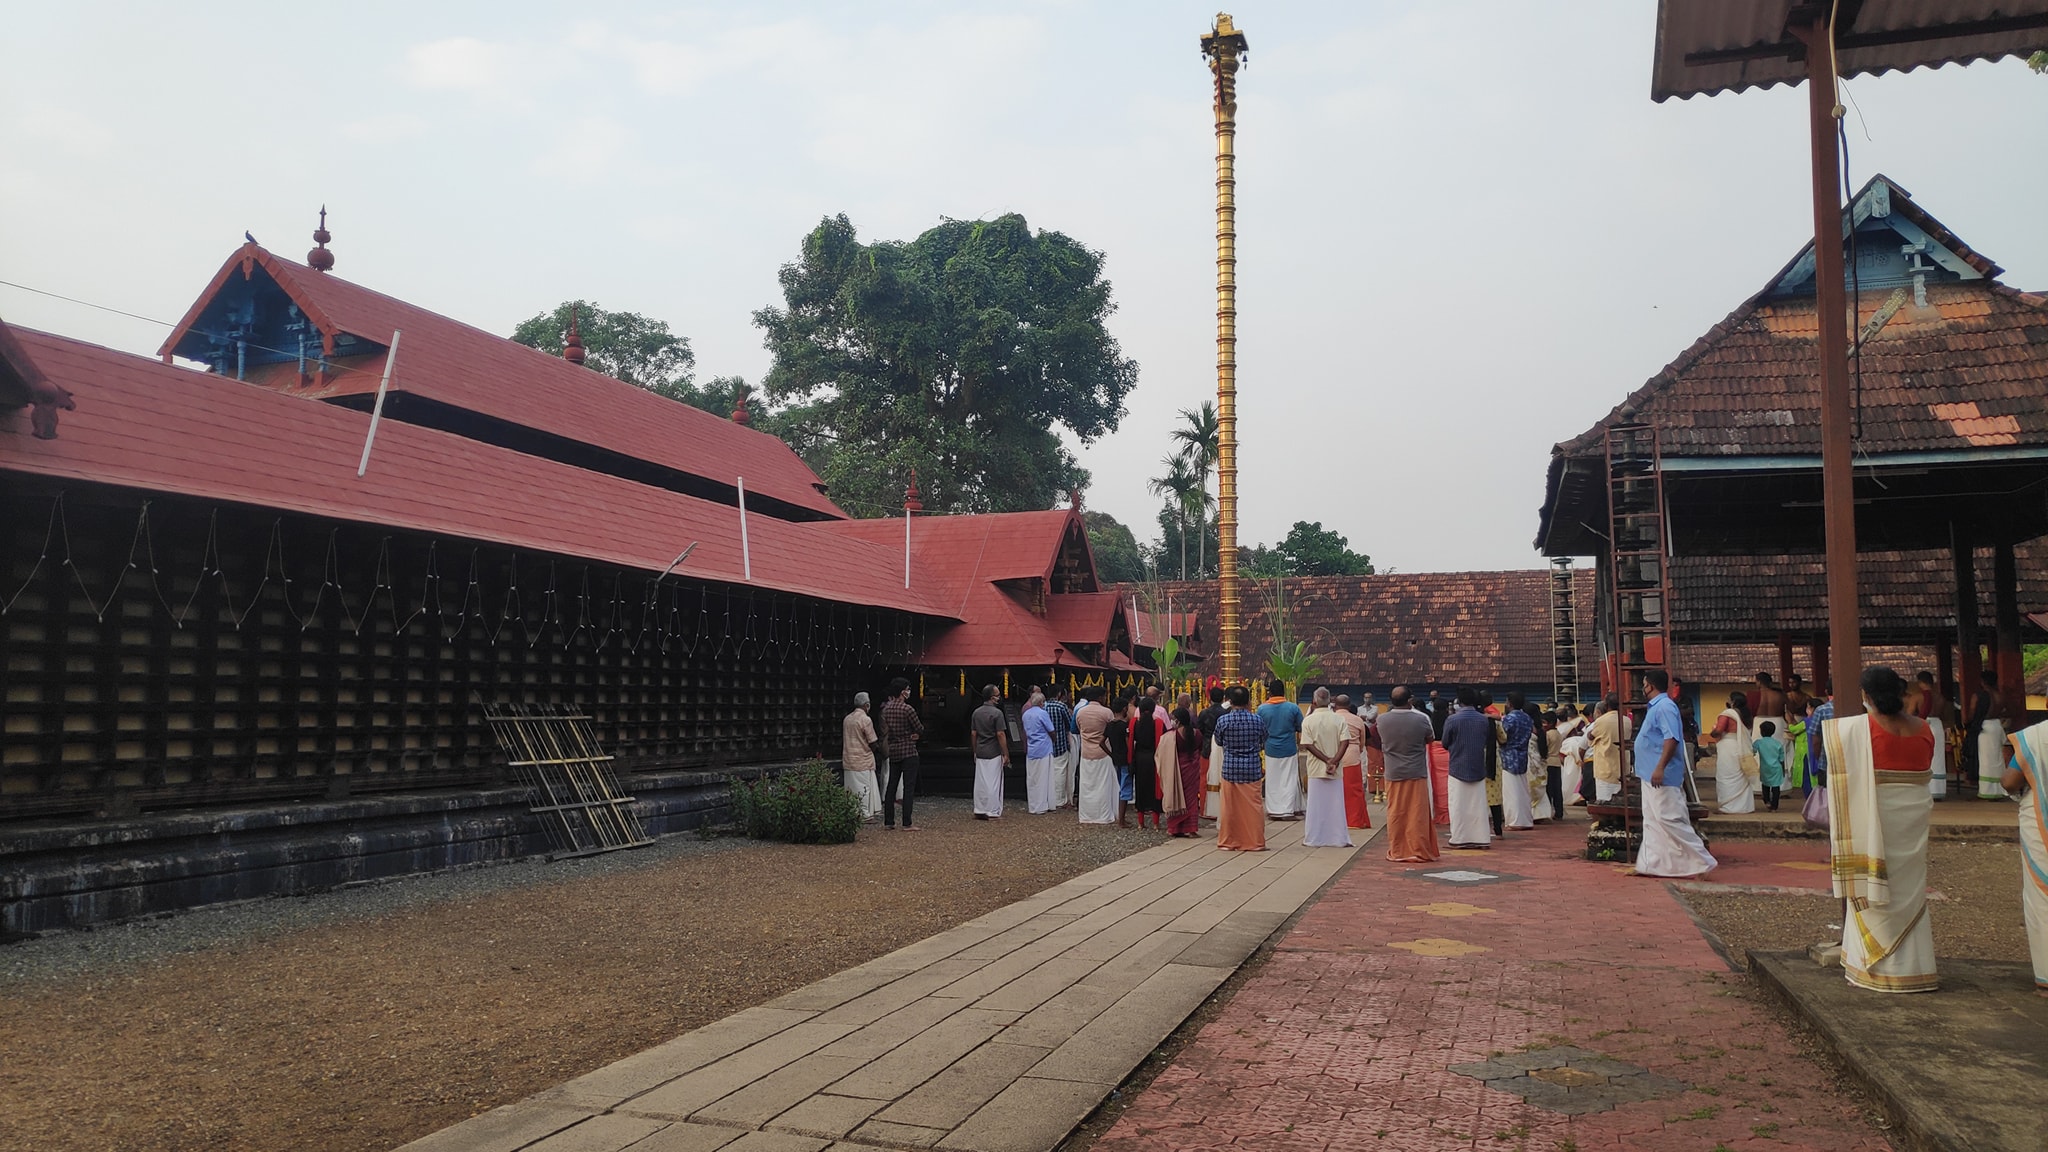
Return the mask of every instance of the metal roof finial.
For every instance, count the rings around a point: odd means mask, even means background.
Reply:
[[[326,209],[324,204],[320,210],[320,223],[312,235],[317,247],[307,253],[307,263],[310,268],[323,273],[331,271],[335,264],[335,256],[326,246],[332,238],[325,225]]]
[[[921,511],[923,507],[916,479],[916,471],[913,466],[910,470],[909,482],[905,495],[904,509],[908,512],[916,512]]]
[[[730,417],[733,422],[742,426],[751,426],[751,417],[747,402],[747,395],[745,391],[736,391],[734,397],[734,406],[731,412]]]

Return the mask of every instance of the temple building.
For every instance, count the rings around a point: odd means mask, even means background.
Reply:
[[[852,694],[909,673],[941,738],[965,722],[969,686],[1117,676],[1135,669],[1124,602],[1099,586],[1078,509],[989,516],[921,516],[912,492],[904,518],[852,521],[806,464],[780,439],[583,368],[577,339],[558,358],[339,278],[324,224],[304,264],[247,243],[230,254],[152,359],[0,323],[0,624],[7,677],[0,699],[0,933],[97,920],[182,904],[456,864],[530,850],[509,815],[475,816],[510,781],[483,708],[512,701],[584,711],[657,832],[693,824],[730,766],[835,755]],[[158,871],[110,896],[95,869],[112,828]],[[250,844],[270,842],[288,876],[250,879]],[[369,826],[390,834],[366,849],[344,846]]]

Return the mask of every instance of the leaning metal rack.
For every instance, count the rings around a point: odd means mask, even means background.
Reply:
[[[634,797],[623,794],[608,756],[596,737],[591,717],[542,706],[485,703],[485,714],[509,762],[531,789],[531,810],[539,816],[557,856],[581,856],[652,844],[633,808]]]

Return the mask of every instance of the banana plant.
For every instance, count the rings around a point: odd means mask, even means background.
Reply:
[[[1307,641],[1294,638],[1287,611],[1284,578],[1275,576],[1265,596],[1273,637],[1272,647],[1266,659],[1266,666],[1275,680],[1283,685],[1286,696],[1290,700],[1296,697],[1302,682],[1320,677],[1324,670],[1318,655],[1310,652]]]

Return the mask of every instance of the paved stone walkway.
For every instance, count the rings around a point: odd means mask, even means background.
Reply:
[[[1582,823],[1513,834],[1494,850],[1448,853],[1433,866],[1395,865],[1371,849],[1289,931],[1270,958],[1094,1146],[1095,1152],[1240,1148],[1262,1152],[1475,1149],[1509,1152],[1878,1150],[1892,1147],[1780,1022],[1710,948],[1666,884],[1582,859]],[[1801,846],[1725,843],[1729,856],[1754,856],[1749,883],[1775,872],[1806,884],[1795,857]]]
[[[962,1152],[1049,1152],[1262,943],[1359,851],[1303,848],[1300,823],[1271,823],[1268,853],[1219,852],[1211,833],[1153,848],[544,1092],[407,1145],[407,1152],[798,1152],[935,1147]]]

